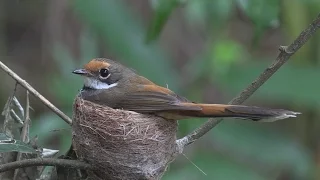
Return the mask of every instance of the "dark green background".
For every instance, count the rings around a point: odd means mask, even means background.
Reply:
[[[80,67],[94,57],[105,57],[113,59],[135,69],[142,75],[162,86],[166,86],[191,100],[209,103],[226,103],[255,79],[277,56],[279,45],[289,45],[299,34],[319,14],[320,2],[313,0],[99,0],[92,1],[84,0],[33,0],[29,1],[19,0],[0,0],[0,60],[6,64],[38,90],[59,108],[71,117],[73,99],[82,85],[82,79],[70,73],[76,68]],[[170,166],[163,180],[206,179],[228,180],[307,179],[319,179],[320,145],[319,137],[320,73],[319,69],[320,55],[320,33],[318,32],[301,50],[245,103],[246,104],[288,109],[303,112],[298,118],[272,123],[257,123],[230,119],[223,122],[212,130],[208,134],[186,149],[185,156],[181,156]],[[31,97],[32,136],[39,135],[39,144],[47,148],[60,149],[62,153],[66,151],[71,141],[70,127],[45,107],[36,99]],[[0,104],[4,105],[7,98],[14,87],[14,81],[0,70]],[[179,121],[179,138],[204,123],[205,119]],[[20,87],[17,93],[20,101],[24,103],[25,91]],[[203,174],[195,165],[207,174]]]

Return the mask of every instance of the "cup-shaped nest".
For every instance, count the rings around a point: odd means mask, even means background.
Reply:
[[[177,154],[176,136],[177,126],[177,122],[173,120],[167,120],[160,117],[148,114],[140,114],[135,112],[111,108],[90,102],[77,97],[74,103],[74,112],[72,128],[73,134],[73,143],[74,149],[79,159],[87,162],[97,169],[88,173],[90,179],[160,179],[170,162],[173,161]]]

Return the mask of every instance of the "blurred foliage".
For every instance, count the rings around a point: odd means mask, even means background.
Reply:
[[[149,42],[157,38],[159,35],[166,22],[175,8],[179,6],[180,2],[180,0],[153,0],[154,14],[155,14],[151,22],[147,35],[146,41]]]
[[[320,96],[318,96],[318,92],[320,92],[320,84],[313,83],[313,81],[316,77],[320,77],[320,73],[316,67],[299,67],[289,64],[284,67],[278,72],[263,86],[258,90],[258,94],[256,96],[262,97],[264,96],[269,98],[264,101],[270,101],[296,102],[300,108],[304,106],[317,105],[320,103]],[[245,87],[245,85],[250,83],[253,79],[255,77],[264,70],[264,68],[268,66],[268,63],[252,62],[249,64],[230,67],[230,71],[235,72],[227,75],[221,75],[220,79],[218,80],[218,84],[223,88],[230,89],[229,93],[233,94],[238,92]],[[227,82],[235,82],[233,83],[225,83]],[[311,88],[305,88],[307,87],[313,87]]]
[[[239,4],[239,6],[244,12],[250,20],[254,25],[254,34],[252,46],[256,46],[260,38],[267,29],[271,28],[275,28],[279,27],[280,0],[271,0],[267,1],[263,0],[238,0]]]
[[[247,86],[276,58],[278,46],[290,43],[319,13],[320,2],[313,0],[189,0],[151,0],[143,7],[152,11],[148,22],[143,22],[140,11],[134,11],[132,2],[120,0],[98,0],[94,1],[74,0],[68,4],[83,27],[79,36],[79,55],[75,55],[70,47],[62,41],[55,41],[50,51],[58,71],[45,75],[43,80],[48,90],[68,115],[72,117],[72,105],[74,97],[82,86],[82,79],[71,74],[72,70],[81,66],[91,59],[101,55],[101,49],[106,48],[108,56],[114,56],[122,63],[137,70],[140,74],[163,86],[167,85],[173,90],[195,101],[209,101],[226,102]],[[221,179],[254,180],[279,179],[288,174],[289,179],[313,179],[319,166],[317,160],[319,143],[317,132],[310,132],[308,127],[320,128],[318,108],[320,101],[320,86],[317,80],[320,76],[319,67],[320,53],[319,32],[282,68],[262,87],[254,95],[250,100],[270,106],[280,107],[307,112],[295,120],[291,120],[270,124],[262,124],[232,120],[224,121],[204,137],[187,149],[186,156],[190,161],[182,156],[170,166],[163,179],[167,180],[192,179]],[[70,127],[51,113],[43,113],[33,121],[31,137],[39,135],[39,144],[52,149],[53,142],[59,141],[59,150],[66,151],[71,143]],[[180,49],[172,45],[170,40],[176,36],[188,39],[184,27],[201,33],[202,49],[186,59],[175,59],[175,54],[169,48]],[[179,122],[179,136],[185,135],[205,121],[193,119]],[[177,20],[172,23],[166,24],[172,16],[179,16],[173,12],[178,9],[185,24],[182,29]],[[192,50],[198,46],[197,41],[182,41],[181,46],[191,46]],[[167,25],[169,30],[180,28],[176,34],[164,35],[163,30]],[[0,23],[0,37],[3,37],[3,31]],[[166,37],[165,46],[159,41]],[[204,171],[207,175],[198,170],[195,165]],[[181,47],[185,52],[191,49]],[[0,47],[4,44],[0,38]],[[314,143],[311,147],[309,142]]]
[[[145,43],[145,39],[144,37],[146,33],[141,24],[135,17],[130,10],[124,3],[123,1],[107,1],[99,0],[93,3],[91,1],[81,0],[75,0],[73,4],[76,12],[86,23],[98,33],[100,34],[109,48],[110,53],[114,53],[118,55],[121,60],[128,66],[138,70],[142,75],[146,75],[161,85],[170,84],[170,88],[176,89],[178,81],[176,72],[172,68],[170,58],[155,44],[150,45]]]

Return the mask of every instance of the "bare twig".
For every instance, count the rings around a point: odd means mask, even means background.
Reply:
[[[276,59],[269,67],[264,70],[265,71],[245,89],[236,97],[229,102],[229,104],[241,104],[247,99],[263,84],[285,63],[289,60],[289,58],[303,46],[314,34],[320,27],[320,13],[317,18],[295,39],[293,43],[288,46],[279,46],[280,53]],[[191,133],[184,137],[176,141],[179,147],[179,152],[182,152],[184,148],[188,145],[192,143],[204,135],[224,119],[216,119],[210,118],[207,122],[202,125]]]
[[[16,122],[17,123],[21,125],[21,128],[23,126],[23,122],[19,116],[17,115],[13,109],[10,110],[10,115]]]
[[[16,83],[12,94],[8,99],[2,112],[2,115],[5,116],[5,120],[3,126],[3,132],[7,132],[7,126],[9,122],[10,116],[11,104],[16,92],[17,87],[17,83]],[[11,133],[9,134],[12,136],[14,136]]]
[[[29,113],[30,109],[29,96],[29,92],[27,89],[26,96],[26,103],[25,112],[24,121],[24,125],[21,132],[21,140],[26,143],[28,143],[29,139],[29,128],[30,120]]]
[[[30,85],[24,80],[21,78],[4,64],[0,61],[0,68],[2,69],[9,75],[18,82],[18,83],[29,91],[36,97],[44,104],[54,112],[66,122],[66,123],[71,124],[72,122],[72,120],[70,118],[57,108],[50,102],[38,92]]]
[[[14,96],[13,98],[13,102],[15,106],[19,109],[21,116],[22,117],[24,117],[24,110],[17,98]]]
[[[34,159],[27,159],[19,161],[7,163],[8,164],[1,164],[0,167],[0,173],[7,171],[13,170],[18,168],[22,168],[34,166],[61,166],[67,168],[72,168],[88,170],[93,170],[94,168],[90,165],[84,162],[83,162],[76,160],[59,159],[51,158],[36,158]]]
[[[29,97],[29,92],[27,89],[26,94],[26,104],[24,116],[24,121],[23,126],[21,132],[21,140],[26,143],[28,143],[29,139],[29,125],[30,121],[29,112],[30,108]],[[20,169],[16,169],[14,173],[14,178],[12,179],[16,180],[18,178],[19,170]],[[17,157],[17,161],[18,161],[22,160],[22,154],[24,153],[18,152]]]
[[[2,115],[6,117],[5,118],[3,125],[3,132],[11,138],[14,138],[15,132],[11,127],[10,129],[10,121],[14,119],[10,116],[12,101],[15,95],[18,83],[15,83],[15,86],[11,96],[8,99],[3,110]],[[17,154],[16,152],[12,152],[8,153],[1,153],[0,164],[3,164],[14,161],[16,160]],[[14,174],[13,170],[12,172],[8,171],[10,172],[1,173],[0,175],[0,179],[12,179]]]

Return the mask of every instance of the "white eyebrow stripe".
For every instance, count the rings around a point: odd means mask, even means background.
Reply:
[[[106,83],[104,83],[96,79],[87,77],[84,80],[84,85],[87,87],[94,89],[107,89],[117,86],[117,83],[110,84],[110,85]]]

